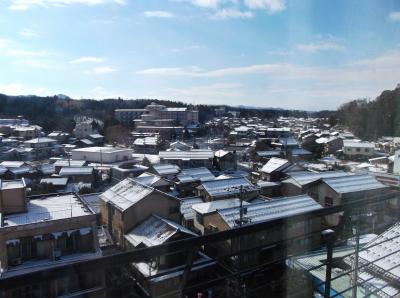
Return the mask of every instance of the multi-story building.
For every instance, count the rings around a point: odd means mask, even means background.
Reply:
[[[50,268],[101,257],[97,236],[96,216],[77,195],[70,193],[65,194],[33,197],[27,202],[24,195],[15,196],[13,201],[8,203],[21,206],[25,210],[20,210],[16,213],[6,207],[5,212],[0,213],[0,264],[1,272],[0,279]],[[104,275],[102,269],[95,272],[87,272],[71,273],[61,278],[53,277],[33,284],[25,283],[20,287],[0,292],[1,297],[53,297],[67,295],[71,297],[100,297],[104,296]]]
[[[115,112],[115,118],[120,122],[125,125],[128,125],[133,124],[133,120],[138,119],[146,112],[146,109],[116,109]]]

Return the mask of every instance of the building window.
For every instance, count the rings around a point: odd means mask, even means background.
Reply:
[[[325,197],[325,207],[329,207],[333,206],[333,199],[330,197]]]
[[[203,225],[203,216],[201,214],[197,213],[196,214],[196,220],[199,224]]]

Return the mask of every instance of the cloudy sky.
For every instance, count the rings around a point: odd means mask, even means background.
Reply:
[[[76,98],[159,98],[177,100],[193,103],[244,105],[314,110],[335,108],[344,102],[358,98],[375,98],[382,90],[393,89],[400,81],[400,0],[394,0],[208,0],[0,0],[0,93],[50,95],[62,93]]]

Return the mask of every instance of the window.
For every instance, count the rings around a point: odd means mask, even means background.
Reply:
[[[203,225],[203,216],[201,214],[197,213],[196,214],[196,220],[199,224]]]
[[[325,197],[325,207],[329,207],[333,206],[333,198],[329,197]]]

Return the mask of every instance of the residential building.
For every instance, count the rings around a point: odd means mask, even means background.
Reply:
[[[20,275],[44,269],[48,269],[69,264],[74,264],[87,260],[91,260],[101,257],[97,238],[96,215],[90,211],[77,195],[71,194],[31,197],[24,212],[9,214],[0,221],[0,267],[2,272],[0,279],[9,276]],[[3,297],[53,297],[72,294],[74,298],[84,294],[87,297],[104,297],[104,270],[97,270],[88,272],[73,272],[61,278],[51,278],[33,284],[25,283],[15,289],[0,292]]]
[[[163,163],[168,163],[175,164],[182,168],[205,167],[211,169],[213,161],[214,155],[213,151],[207,150],[194,149],[189,151],[160,151],[159,153],[160,161]]]
[[[151,187],[141,184],[130,178],[126,178],[100,195],[100,206],[102,222],[107,225],[114,238],[121,246],[125,244],[123,236],[154,213],[162,217],[177,222],[181,221],[179,212],[180,202],[178,199]]]
[[[141,115],[142,115],[148,110],[144,109],[116,109],[114,115],[116,119],[120,122],[125,125],[133,125],[133,120],[138,119],[140,119]]]
[[[84,160],[89,162],[110,164],[123,161],[132,160],[132,150],[127,148],[105,147],[90,147],[86,148],[80,148],[71,150],[71,155],[72,159],[77,160]]]
[[[343,143],[343,152],[345,156],[352,157],[356,156],[365,157],[369,157],[374,156],[375,152],[375,147],[374,143],[366,142],[359,142],[351,140],[344,140]]]

